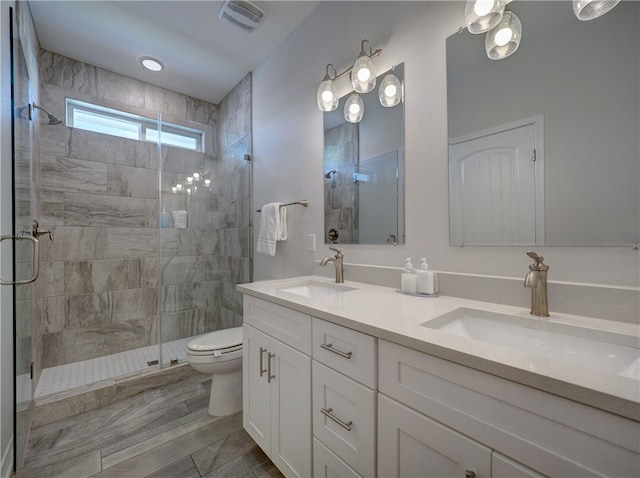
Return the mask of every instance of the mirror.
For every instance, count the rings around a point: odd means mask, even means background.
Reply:
[[[576,19],[570,2],[512,2],[508,7],[521,19],[523,31],[520,47],[511,57],[497,61],[489,60],[484,49],[485,34],[474,35],[465,30],[447,38],[447,64],[450,194],[450,241],[452,245],[630,246],[640,241],[639,76],[639,2],[622,2],[602,17],[584,22]]]
[[[364,106],[364,116],[360,123],[345,122],[343,111],[347,96],[341,98],[337,110],[324,113],[324,167],[325,243],[356,244],[404,244],[405,237],[404,228],[404,100],[394,107],[381,107],[378,96],[378,87],[386,72],[378,76],[375,90],[361,95]],[[404,64],[394,66],[394,73],[403,83],[404,79]]]

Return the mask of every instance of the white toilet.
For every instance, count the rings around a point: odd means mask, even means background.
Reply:
[[[208,414],[215,416],[221,416],[233,414],[242,410],[242,326],[216,331],[199,336],[188,343],[187,348],[187,360],[194,369],[200,372],[212,375],[212,381]]]

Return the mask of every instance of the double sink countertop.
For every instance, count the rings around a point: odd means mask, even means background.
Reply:
[[[524,308],[447,296],[432,297],[406,295],[393,288],[346,281],[338,285],[331,279],[318,276],[306,276],[288,279],[260,281],[236,286],[238,291],[340,325],[462,365],[635,420],[640,422],[640,326],[622,322],[555,313],[551,304],[550,318],[534,317]],[[605,353],[602,357],[594,356],[591,363],[570,357],[563,359],[561,355],[575,353],[569,349],[552,354],[549,348],[565,339],[582,341],[582,353]],[[636,360],[626,371],[612,372],[593,365],[603,360],[617,361],[616,346]],[[529,343],[526,348],[518,345],[518,341],[507,338],[500,342],[500,335],[514,325]],[[454,329],[465,329],[465,320],[484,331],[471,337]],[[552,330],[551,345],[535,335],[540,330]],[[613,353],[605,347],[615,343]],[[604,345],[604,351],[595,351]]]

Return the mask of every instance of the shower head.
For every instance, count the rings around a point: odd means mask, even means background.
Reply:
[[[325,173],[324,177],[328,179],[332,177],[330,176],[337,173],[338,172],[334,169],[333,169]]]
[[[50,113],[43,108],[39,106],[34,102],[32,105],[34,109],[38,109],[43,111],[48,117],[48,124],[51,125],[56,125],[64,123],[62,122],[64,121],[60,120]]]

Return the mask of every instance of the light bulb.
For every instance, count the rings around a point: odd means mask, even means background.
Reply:
[[[195,178],[192,177],[188,177],[186,178],[187,184],[191,185],[193,183],[193,179]]]
[[[487,14],[492,11],[494,4],[494,0],[476,0],[474,7],[474,11],[477,16],[481,17]]]
[[[204,182],[205,186],[208,187],[210,186],[211,182],[211,180],[209,179],[205,179]]]
[[[389,85],[387,85],[384,90],[384,93],[386,97],[391,97],[395,95],[397,91],[397,89],[395,85],[391,84]]]
[[[499,46],[503,46],[507,44],[511,39],[513,35],[513,31],[509,27],[505,27],[496,32],[495,39],[495,43]]]
[[[175,185],[173,188],[172,186],[172,191],[174,194],[177,193],[178,189]]]
[[[366,81],[371,77],[371,73],[369,69],[367,68],[362,68],[358,71],[357,76],[360,82],[361,81]]]
[[[358,114],[360,110],[360,106],[359,105],[354,103],[349,106],[349,113],[353,115],[357,115]]]
[[[367,93],[375,88],[376,80],[375,65],[366,54],[361,54],[354,63],[351,74],[351,82],[355,91],[359,93]]]
[[[332,101],[334,97],[333,93],[331,91],[327,90],[326,90],[322,92],[321,96],[323,101],[328,103]]]
[[[356,93],[352,93],[347,99],[345,103],[344,110],[344,117],[347,122],[354,123],[359,123],[362,119],[364,110],[364,106],[361,97]]]
[[[338,92],[336,87],[333,81],[327,77],[327,79],[323,80],[318,89],[317,94],[317,104],[319,109],[326,112],[333,111],[338,108]]]
[[[193,174],[193,178],[195,181],[199,181],[200,179],[200,174],[198,172],[194,172]]]
[[[182,184],[178,184],[176,187],[177,191],[180,192],[184,189],[183,188]]]

